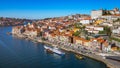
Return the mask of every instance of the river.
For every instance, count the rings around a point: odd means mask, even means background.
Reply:
[[[11,32],[12,28],[13,27],[0,27],[0,68],[106,68],[106,65],[104,63],[100,62],[97,61],[86,57],[85,58],[84,60],[80,60],[75,57],[73,53],[66,52],[66,54],[64,57],[58,56],[60,55],[46,53],[43,46],[44,44],[39,43],[35,43],[31,41],[26,40],[17,38],[12,36],[13,35],[7,35],[6,32]]]

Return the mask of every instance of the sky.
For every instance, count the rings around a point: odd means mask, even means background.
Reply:
[[[120,0],[0,0],[0,17],[9,17],[22,18],[37,19],[52,17],[67,16],[67,15],[78,14],[90,14],[91,10],[97,10],[102,8],[105,9],[112,9],[116,7],[120,8],[120,4],[119,6]]]

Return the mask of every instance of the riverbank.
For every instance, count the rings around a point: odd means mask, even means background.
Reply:
[[[89,53],[84,53],[77,49],[63,45],[59,44],[59,46],[56,42],[56,44],[49,41],[45,41],[40,39],[41,38],[34,38],[26,36],[20,35],[14,35],[20,38],[22,38],[30,40],[41,43],[44,43],[52,46],[56,46],[61,49],[72,52],[76,53],[81,54],[87,57],[100,61],[106,64],[108,66],[106,67],[113,68],[120,68],[120,64],[116,64],[116,61],[114,61],[109,59],[105,59],[101,56],[95,54]]]
[[[93,54],[85,54],[72,49],[70,49],[63,47],[58,47],[61,49],[71,52],[80,54],[95,60],[100,61],[106,64],[107,68],[119,68],[119,66],[115,66],[115,65],[109,62],[110,60],[104,59],[103,58],[103,57]],[[38,41],[38,42],[43,43],[47,44],[46,43],[53,46],[57,46],[57,45],[44,41]],[[111,61],[112,61],[113,60],[111,60]]]

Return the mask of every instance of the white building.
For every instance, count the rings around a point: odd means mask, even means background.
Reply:
[[[85,30],[86,30],[90,33],[95,33],[96,34],[100,32],[98,31],[103,31],[104,29],[104,27],[94,26],[90,26],[92,25],[88,26],[90,25],[86,26]]]
[[[116,8],[112,10],[95,10],[91,11],[91,18],[93,19],[100,18],[104,18],[109,20],[114,19],[120,18],[120,12],[118,8]],[[110,16],[109,14],[107,15],[108,14],[104,15],[103,16],[104,12],[110,12]]]
[[[120,34],[120,27],[117,29],[112,30],[112,33],[116,34]]]
[[[101,31],[105,30],[104,29],[103,27],[94,27],[94,30]]]
[[[81,20],[80,23],[85,24],[90,24],[91,22],[91,20]]]
[[[120,18],[120,15],[103,15],[105,16],[101,16],[101,18],[104,18],[108,20],[118,20],[116,19]]]
[[[94,19],[101,17],[103,14],[103,10],[92,10],[91,13],[91,18]]]
[[[104,22],[100,25],[112,27],[114,25],[109,22]]]

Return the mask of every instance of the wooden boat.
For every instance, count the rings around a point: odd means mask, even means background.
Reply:
[[[46,52],[48,53],[52,53],[54,52],[49,49],[46,49]]]

